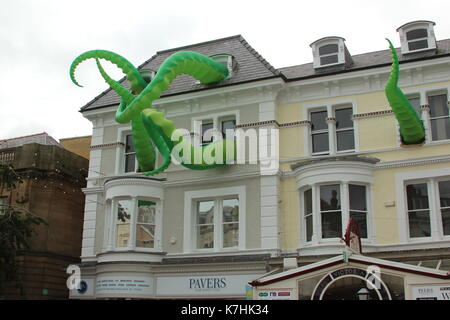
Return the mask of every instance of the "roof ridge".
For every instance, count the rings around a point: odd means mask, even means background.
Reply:
[[[18,139],[31,137],[36,136],[42,135],[46,135],[51,137],[48,133],[44,131],[44,132],[33,134],[22,136],[10,138],[4,139],[0,139],[1,142],[5,142],[6,141]]]
[[[236,38],[242,38],[242,37],[239,33],[238,35],[230,36],[213,40],[206,41],[193,44],[186,45],[169,49],[161,50],[162,51],[157,51],[155,55],[156,56],[160,54],[165,53],[172,51],[177,51],[182,49],[186,49],[186,48],[198,46],[207,44],[217,42],[228,40]]]

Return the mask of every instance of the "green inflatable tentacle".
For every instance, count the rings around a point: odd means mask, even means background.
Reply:
[[[398,86],[399,72],[399,63],[397,54],[394,47],[389,39],[386,39],[389,43],[392,59],[392,66],[389,78],[385,86],[385,94],[390,105],[399,124],[402,142],[406,145],[417,144],[421,144],[425,139],[425,131],[422,122],[414,109],[406,97]]]
[[[72,63],[70,69],[70,77],[73,83],[81,87],[81,86],[76,80],[74,74],[75,74],[75,70],[80,63],[88,59],[93,58],[101,58],[109,61],[114,64],[122,70],[126,76],[126,78],[130,83],[132,90],[137,93],[141,90],[146,87],[147,84],[139,72],[128,60],[121,56],[113,52],[105,50],[92,50],[84,53],[78,56]]]
[[[184,74],[188,74],[199,80],[203,84],[219,81],[225,79],[228,75],[228,69],[224,65],[213,60],[199,53],[188,51],[180,51],[172,55],[163,62],[158,71],[155,77],[131,104],[122,112],[116,112],[116,121],[121,122],[130,120],[140,113],[144,109],[151,106],[152,102],[160,97],[161,93],[168,88],[171,82],[179,75]]]

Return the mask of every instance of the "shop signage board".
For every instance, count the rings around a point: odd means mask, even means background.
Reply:
[[[96,280],[96,294],[101,295],[106,295],[110,294],[115,295],[121,294],[126,295],[153,295],[154,291],[153,278],[145,276],[99,276]]]
[[[443,285],[416,285],[412,286],[412,300],[446,300],[450,301],[450,283]]]
[[[246,296],[246,286],[248,283],[261,276],[260,274],[247,274],[243,275],[215,275],[193,276],[175,276],[157,277],[157,296],[190,296],[239,295]]]
[[[271,289],[267,290],[257,291],[255,299],[260,300],[289,300],[293,299],[292,296],[292,290],[288,289]]]

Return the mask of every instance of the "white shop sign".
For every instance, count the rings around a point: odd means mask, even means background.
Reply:
[[[119,294],[132,295],[152,295],[154,292],[153,278],[144,276],[99,276],[96,280],[96,294],[104,295],[111,294],[115,295]]]
[[[445,285],[422,285],[412,286],[412,300],[446,300],[450,301],[450,283]]]
[[[215,275],[191,276],[157,277],[157,296],[199,296],[222,295],[246,295],[246,286],[248,283],[261,276],[260,274],[248,274],[244,275]]]

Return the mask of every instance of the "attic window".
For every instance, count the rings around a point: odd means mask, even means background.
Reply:
[[[416,21],[405,24],[396,30],[400,33],[400,37],[402,52],[404,54],[416,52],[433,49],[436,49],[436,42],[433,27],[435,22],[427,21]]]
[[[344,39],[340,37],[326,37],[318,40],[314,42],[310,45],[312,49],[313,53],[314,62],[313,64],[314,68],[318,68],[336,65],[345,64],[346,62],[346,56],[348,52],[345,46]]]
[[[218,62],[222,64],[228,68],[229,75],[228,76],[226,79],[227,79],[231,78],[233,70],[233,56],[226,54],[219,54],[221,55],[216,55],[209,57]]]

